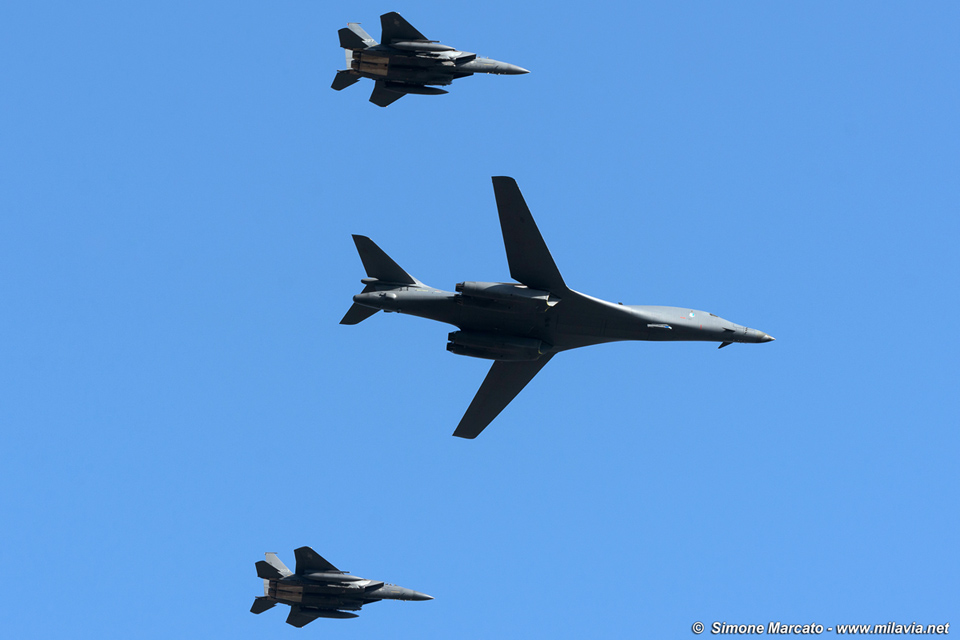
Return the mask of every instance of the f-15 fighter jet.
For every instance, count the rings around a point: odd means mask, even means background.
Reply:
[[[381,16],[382,40],[379,44],[356,23],[349,23],[347,27],[339,30],[340,46],[346,50],[347,69],[338,71],[332,85],[333,89],[339,91],[359,81],[362,77],[374,79],[376,83],[370,101],[379,106],[385,107],[407,94],[437,95],[449,92],[429,85],[449,85],[455,79],[481,73],[517,75],[529,73],[519,66],[479,57],[474,53],[464,52],[428,39],[397,13],[391,12]]]
[[[611,303],[568,289],[513,178],[493,177],[493,183],[510,273],[517,283],[487,282],[460,282],[453,293],[429,287],[403,270],[369,238],[357,235],[353,237],[368,277],[361,280],[365,287],[340,323],[357,324],[380,310],[409,314],[455,325],[459,330],[449,333],[446,349],[453,353],[495,361],[453,435],[465,438],[475,438],[558,352],[585,346],[625,340],[719,342],[719,349],[734,343],[761,343],[775,340],[766,333],[730,322],[711,313],[687,308],[659,306],[630,306]]]
[[[275,553],[265,553],[266,560],[256,562],[257,575],[264,581],[264,596],[255,598],[251,612],[258,615],[279,603],[291,606],[286,622],[294,627],[302,627],[318,618],[354,618],[358,616],[350,611],[359,611],[363,605],[385,599],[422,601],[434,599],[425,594],[379,581],[367,580],[339,570],[309,547],[305,546],[295,550],[296,569],[293,573],[281,562]]]

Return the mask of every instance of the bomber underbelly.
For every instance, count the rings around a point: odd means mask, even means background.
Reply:
[[[549,342],[549,331],[542,316],[529,316],[522,314],[506,313],[458,306],[454,324],[462,330],[499,333],[507,335],[533,337]]]

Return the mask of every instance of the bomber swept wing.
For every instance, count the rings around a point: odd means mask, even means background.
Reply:
[[[486,428],[552,358],[552,354],[548,354],[535,361],[516,362],[498,361],[493,364],[481,386],[453,434],[455,436],[468,439],[474,439]]]
[[[566,292],[567,288],[517,185],[513,178],[500,176],[492,178],[505,248],[511,276],[519,282],[532,288],[545,290],[559,296]]]

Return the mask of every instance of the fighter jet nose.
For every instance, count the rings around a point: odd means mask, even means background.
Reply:
[[[503,65],[501,73],[509,75],[519,75],[531,73],[526,69],[513,64],[503,63]]]
[[[409,599],[415,601],[422,601],[433,600],[433,597],[423,593],[413,591]]]
[[[764,333],[760,339],[760,342],[770,342],[775,340],[776,339],[768,334]]]

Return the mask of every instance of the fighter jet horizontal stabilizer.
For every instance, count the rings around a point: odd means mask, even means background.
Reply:
[[[354,84],[360,80],[361,76],[350,70],[341,70],[343,71],[338,71],[331,86],[335,90],[339,91]]]
[[[258,615],[276,606],[277,602],[267,597],[256,597],[254,602],[250,610],[253,613]]]

